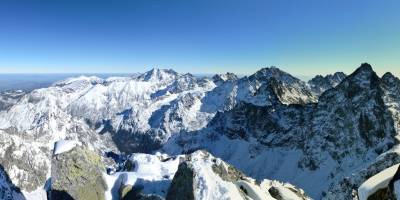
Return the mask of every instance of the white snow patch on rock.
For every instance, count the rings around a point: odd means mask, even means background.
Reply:
[[[399,167],[400,163],[390,167],[373,176],[367,180],[363,183],[361,185],[358,189],[358,192],[359,200],[367,200],[369,196],[373,194],[380,189],[387,187],[389,183],[397,171]]]
[[[225,181],[216,174],[214,172],[212,169],[213,161],[214,157],[202,151],[197,151],[191,154],[191,162],[195,176],[194,183],[194,193],[195,199],[199,200],[204,199],[242,199],[238,189],[235,184],[231,182]],[[216,157],[216,163],[220,163],[222,161]]]
[[[169,187],[174,175],[178,168],[180,156],[174,157],[169,157],[164,154],[158,154],[154,155],[139,153],[135,153],[130,156],[130,162],[134,163],[134,167],[133,171],[117,172],[110,175],[104,173],[104,179],[108,186],[108,189],[105,194],[107,200],[115,199],[119,199],[119,187],[126,185],[139,186],[143,186],[143,190],[141,192],[145,194],[155,194],[160,196],[165,197]]]
[[[236,182],[236,183],[239,188],[242,188],[247,192],[246,195],[253,200],[275,200],[267,191],[263,190],[258,186],[249,182],[240,180]]]
[[[261,188],[266,189],[267,192],[271,187],[273,187],[279,191],[280,196],[285,200],[303,200],[307,197],[304,197],[304,191],[288,183],[282,183],[278,181],[274,180],[270,180],[264,179],[260,185]],[[297,191],[297,193],[293,192],[296,191]]]
[[[38,188],[37,190],[30,192],[22,191],[22,192],[24,196],[27,200],[47,200],[47,194],[45,189],[43,188]]]
[[[70,151],[71,150],[75,147],[76,147],[78,143],[77,141],[69,140],[59,140],[54,144],[54,148],[53,155],[55,155]]]

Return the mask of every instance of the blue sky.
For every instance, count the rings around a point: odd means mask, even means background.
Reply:
[[[370,62],[378,73],[390,71],[400,76],[400,7],[400,1],[392,0],[381,1],[375,0],[298,0],[229,1],[211,0],[139,0],[89,1],[67,0],[35,1],[5,0],[0,2],[0,73],[64,73],[141,72],[153,67],[172,68],[180,72],[205,73],[220,73],[229,71],[241,74],[250,74],[262,67],[274,65],[295,75],[310,75],[331,73],[337,71],[351,72],[363,62]]]

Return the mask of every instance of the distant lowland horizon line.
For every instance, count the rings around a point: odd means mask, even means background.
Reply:
[[[355,70],[361,65],[366,64],[370,65],[368,62],[363,62],[349,72],[343,70],[339,70],[329,73],[318,73],[302,74],[292,73],[288,70],[275,65],[271,65],[267,67],[260,67],[256,70],[252,72],[244,73],[237,73],[227,70],[221,73],[216,72],[202,73],[182,72],[182,70],[177,70],[172,67],[153,67],[145,68],[141,71],[123,72],[8,72],[0,71],[0,81],[4,81],[1,77],[15,78],[20,77],[22,78],[32,76],[38,79],[42,77],[49,76],[61,77],[84,76],[97,76],[100,78],[106,78],[114,76],[129,76],[141,74],[151,71],[155,69],[164,70],[171,70],[176,72],[180,74],[191,74],[197,77],[211,77],[215,75],[222,74],[232,73],[239,77],[242,77],[251,75],[262,69],[269,68],[276,68],[291,75],[304,81],[306,81],[314,77],[319,76],[324,76],[333,75],[337,73],[351,74]],[[373,65],[371,66],[375,72],[380,76],[388,72],[392,73],[396,76],[396,72],[388,71],[379,71],[375,69]]]
[[[50,72],[48,73],[43,73],[39,72],[33,73],[4,73],[0,72],[0,92],[6,91],[19,90],[29,91],[40,88],[49,87],[54,83],[68,78],[82,76],[96,76],[105,79],[110,77],[125,76],[132,76],[142,74],[150,71],[154,69],[169,70],[176,71],[172,68],[164,68],[155,67],[139,72],[103,72],[105,73],[98,72],[94,73],[86,72],[69,72],[61,73],[63,72],[55,73]],[[313,78],[319,75],[324,76],[332,75],[338,72],[342,72],[347,75],[351,74],[355,70],[359,67],[365,63],[362,63],[356,67],[355,67],[353,71],[347,73],[340,70],[333,73],[324,74],[306,75],[300,75],[292,74],[287,70],[283,70],[282,68],[274,66],[266,67],[261,67],[257,70],[251,73],[245,74],[239,74],[233,73],[239,78],[253,74],[262,69],[267,68],[276,68],[289,74],[303,81],[307,82]],[[212,78],[211,77],[217,74],[223,74],[230,73],[228,69],[225,73],[205,73],[201,74],[197,73],[193,73],[191,74],[199,78],[206,77]],[[382,73],[378,73],[374,68],[372,65],[372,69],[380,76],[387,72]],[[184,74],[186,73],[178,72],[177,73]],[[399,76],[392,72],[390,72],[393,74]]]
[[[71,72],[44,72],[40,71],[36,72],[10,72],[0,71],[0,76],[12,75],[33,76],[31,75],[40,76],[47,76],[51,75],[60,76],[68,76],[66,75],[75,76],[98,76],[101,78],[115,76],[126,76],[145,73],[154,69],[173,70],[180,74],[186,74],[188,73],[198,77],[211,77],[215,75],[220,74],[232,73],[240,77],[248,76],[253,74],[261,69],[266,68],[277,68],[293,76],[305,81],[319,75],[323,76],[332,75],[338,72],[342,72],[346,74],[350,74],[362,64],[361,62],[360,65],[354,67],[351,71],[345,70],[340,70],[339,66],[337,71],[322,73],[308,73],[310,74],[304,73],[305,74],[292,73],[290,70],[284,69],[280,66],[272,65],[265,67],[259,67],[254,71],[246,73],[238,73],[228,70],[224,72],[193,73],[188,71],[176,70],[172,67],[155,67],[143,68],[143,70],[132,71],[122,72],[111,72],[107,71],[101,72],[75,72],[77,71]],[[374,65],[371,65],[375,72],[380,76],[388,72],[390,72],[398,77],[400,75],[395,72],[389,70],[387,71],[380,71],[375,69]],[[367,61],[363,63],[368,63]]]
[[[164,67],[160,66],[148,67],[143,67],[142,70],[130,71],[119,71],[115,72],[107,71],[94,72],[88,71],[83,72],[73,71],[51,71],[47,72],[41,71],[29,71],[25,72],[21,71],[14,71],[12,72],[2,71],[0,66],[0,75],[33,75],[31,74],[38,75],[69,75],[67,74],[74,75],[122,75],[139,74],[147,72],[153,69],[173,70],[181,74],[189,73],[193,75],[208,76],[212,76],[218,74],[234,73],[235,75],[242,76],[247,76],[252,74],[264,68],[277,68],[296,77],[314,77],[318,75],[326,76],[327,75],[333,74],[337,72],[350,73],[359,67],[362,63],[359,64],[353,67],[350,71],[346,72],[346,70],[342,70],[341,71],[342,67],[338,67],[337,66],[338,70],[330,72],[318,73],[319,72],[311,73],[301,73],[303,74],[296,73],[292,73],[291,70],[283,66],[275,65],[268,65],[252,68],[256,69],[245,73],[238,73],[227,68],[227,70],[222,72],[204,72],[206,73],[198,72],[191,72],[188,70],[178,70],[174,67]],[[374,69],[376,73],[381,74],[377,71]],[[307,69],[303,70],[307,72]],[[382,72],[382,76],[385,72]],[[365,63],[369,62],[362,62]]]

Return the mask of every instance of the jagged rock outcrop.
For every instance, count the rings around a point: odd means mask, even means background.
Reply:
[[[346,74],[345,74],[342,72],[335,72],[337,73],[327,75],[325,76],[318,75],[308,81],[308,85],[311,87],[311,91],[318,95],[322,94],[325,91],[332,88],[337,86],[340,83],[346,78]]]
[[[176,199],[178,198],[190,200],[194,200],[193,182],[194,176],[193,170],[191,169],[190,168],[186,162],[180,164],[176,173],[175,174],[170,187],[167,194],[166,198],[167,200]]]
[[[309,88],[305,82],[275,67],[270,67],[268,68],[263,68],[252,75],[248,78],[250,82],[255,82],[255,84],[263,84],[267,83],[272,88],[274,96],[275,94],[281,103],[286,104],[304,104],[314,102],[316,102],[317,98],[316,96],[312,94]]]
[[[60,154],[54,155],[52,159],[51,184],[50,199],[55,200],[64,199],[94,200],[92,199],[104,200],[107,187],[102,174],[106,170],[102,162],[101,157],[94,152],[80,146],[77,146],[71,150]]]
[[[241,172],[232,166],[213,156],[205,151],[197,151],[185,157],[187,158],[180,164],[169,189],[166,200],[215,199],[277,199],[282,200],[291,199],[306,200],[310,198],[305,195],[303,191],[289,184],[283,184],[276,181],[264,180],[260,183],[246,176]]]
[[[202,100],[201,110],[214,113],[217,111],[222,112],[231,110],[240,103],[247,103],[259,106],[273,106],[277,104],[304,104],[312,102],[316,102],[317,98],[310,90],[306,83],[275,67],[261,69],[251,76],[246,76],[239,79],[231,78],[224,78],[227,80],[223,82],[221,81],[217,82],[218,87],[216,87],[212,90],[206,93],[206,94]]]
[[[189,154],[175,156],[171,157],[167,155],[158,153],[154,155],[139,153],[131,154],[127,159],[131,162],[124,162],[124,165],[129,164],[135,166],[126,172],[127,167],[121,167],[119,171],[104,176],[108,181],[109,187],[114,189],[105,193],[111,195],[113,199],[150,199],[159,200],[164,199],[171,200],[176,200],[183,199],[187,200],[194,199],[202,200],[217,199],[260,199],[271,200],[275,199],[284,200],[288,199],[297,200],[306,200],[310,199],[302,190],[290,184],[265,179],[258,181],[248,177],[240,171],[220,159],[213,156],[205,151],[200,150]]]
[[[161,196],[150,194],[145,194],[141,193],[141,188],[134,187],[131,185],[125,185],[121,187],[120,192],[120,199],[123,200],[164,200],[164,198],[160,197]]]

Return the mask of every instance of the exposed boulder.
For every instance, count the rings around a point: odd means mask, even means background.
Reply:
[[[101,157],[94,152],[79,146],[78,146],[68,151],[53,156],[51,174],[52,178],[51,183],[50,199],[69,199],[90,200],[94,199],[103,200],[105,199],[105,191],[107,188],[106,184],[103,179],[102,174],[105,169],[101,161]]]
[[[166,198],[166,200],[180,199],[190,200],[194,200],[194,188],[193,186],[194,174],[193,170],[189,167],[188,163],[184,162],[179,165],[178,170],[175,175],[168,192]]]
[[[151,194],[144,194],[140,191],[143,189],[139,187],[135,187],[131,185],[125,185],[120,188],[120,199],[123,200],[161,200],[165,199],[157,195]]]

